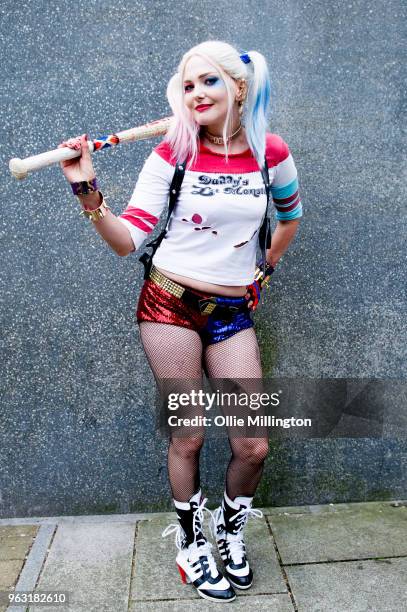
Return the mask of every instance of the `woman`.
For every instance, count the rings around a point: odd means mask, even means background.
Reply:
[[[202,365],[210,378],[262,378],[259,350],[250,311],[256,308],[255,258],[259,231],[266,209],[266,191],[260,169],[266,157],[277,222],[267,254],[267,263],[274,267],[293,239],[302,212],[295,166],[287,145],[278,135],[266,133],[270,91],[268,71],[263,55],[254,51],[242,54],[225,42],[207,41],[193,48],[184,55],[167,88],[167,94],[174,116],[171,128],[164,139],[153,151],[145,163],[128,206],[118,218],[112,214],[98,189],[85,135],[60,144],[81,150],[81,157],[61,164],[64,173],[96,230],[118,255],[127,255],[137,249],[152,231],[166,206],[176,161],[188,160],[180,192],[165,238],[154,255],[151,275],[144,283],[138,304],[137,315],[142,343],[157,383],[166,378],[202,379]],[[204,434],[185,437],[171,436],[168,454],[168,472],[179,524],[169,526],[162,535],[176,531],[177,563],[183,581],[192,582],[201,597],[218,601],[232,601],[235,597],[234,588],[248,589],[254,578],[245,553],[243,530],[249,516],[262,516],[251,506],[268,450],[268,438],[229,437],[232,454],[227,470],[225,491],[221,505],[212,515],[214,535],[225,567],[225,578],[217,569],[209,543],[203,533],[203,516],[206,500],[200,495],[199,456]]]

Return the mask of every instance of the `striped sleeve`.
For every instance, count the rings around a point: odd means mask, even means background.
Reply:
[[[294,161],[286,143],[283,142],[283,153],[284,159],[277,164],[273,182],[271,186],[271,192],[276,212],[275,216],[277,220],[292,220],[302,217],[302,206],[299,192],[299,188],[297,172]]]
[[[174,172],[174,168],[154,151],[153,151],[147,159],[139,175],[136,185],[126,209],[118,216],[119,221],[123,223],[130,232],[135,248],[138,249],[146,238],[152,233],[159,220],[161,214],[168,201],[169,189]]]

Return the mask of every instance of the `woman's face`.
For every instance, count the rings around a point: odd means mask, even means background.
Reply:
[[[227,114],[228,104],[228,99],[226,85],[219,73],[212,65],[202,58],[198,56],[193,56],[188,61],[185,67],[183,84],[184,92],[184,103],[191,112],[194,119],[199,125],[208,127],[209,131],[221,134]],[[236,94],[237,88],[235,81],[231,78],[227,77],[232,85],[233,90]],[[235,106],[234,113],[239,114],[236,100],[233,106]]]

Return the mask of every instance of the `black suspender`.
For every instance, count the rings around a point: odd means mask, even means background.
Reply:
[[[139,259],[143,264],[145,269],[144,274],[144,279],[148,279],[152,265],[152,259],[157,249],[166,235],[170,218],[173,211],[179,195],[185,172],[185,170],[187,159],[182,163],[177,161],[172,181],[170,186],[167,216],[164,227],[158,237],[146,245],[146,248],[150,247],[152,250],[151,254],[144,252]]]
[[[263,167],[261,168],[261,172],[263,180],[265,185],[267,200],[266,209],[262,224],[259,231],[259,245],[262,255],[262,266],[263,276],[265,276],[266,265],[266,252],[269,247],[270,249],[271,241],[271,236],[269,212],[269,207],[271,196],[271,189],[269,181],[268,163],[265,157]]]

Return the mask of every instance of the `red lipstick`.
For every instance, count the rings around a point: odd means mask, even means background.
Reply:
[[[195,108],[196,111],[201,112],[205,111],[206,110],[212,106],[212,104],[208,104],[204,105],[199,105],[196,107]]]

